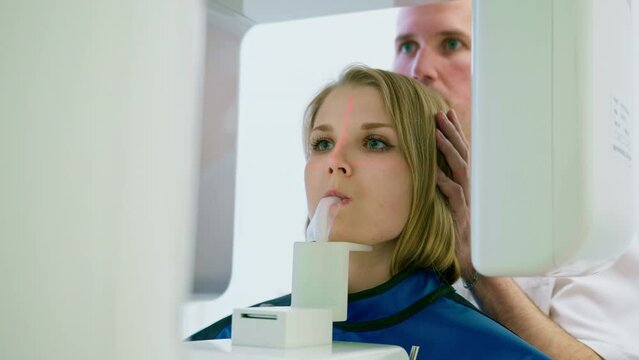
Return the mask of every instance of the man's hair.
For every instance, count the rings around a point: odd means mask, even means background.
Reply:
[[[346,68],[336,82],[331,83],[321,90],[309,104],[304,115],[303,140],[307,159],[310,151],[308,141],[318,111],[329,94],[338,87],[351,86],[371,87],[377,89],[383,100],[383,105],[398,134],[400,149],[410,168],[413,188],[410,212],[406,223],[398,238],[391,261],[391,275],[413,268],[427,268],[437,273],[450,284],[454,282],[460,277],[460,269],[455,254],[456,231],[454,222],[447,199],[438,189],[436,181],[438,167],[450,176],[451,171],[443,155],[438,151],[435,140],[436,122],[436,114],[440,111],[448,111],[448,106],[445,100],[435,91],[410,78],[395,73],[359,65],[355,65]]]

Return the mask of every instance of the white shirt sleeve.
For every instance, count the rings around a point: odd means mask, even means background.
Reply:
[[[639,242],[635,241],[626,253],[610,268],[597,274],[585,277],[563,278],[556,279],[550,304],[550,317],[570,334],[591,348],[606,359],[639,359]]]

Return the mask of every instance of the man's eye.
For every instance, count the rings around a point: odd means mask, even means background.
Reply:
[[[443,44],[445,50],[448,51],[454,51],[459,49],[462,45],[461,41],[457,39],[446,39]]]
[[[316,151],[323,152],[330,150],[333,148],[333,143],[330,141],[326,139],[319,139],[314,141],[311,145],[312,150]]]
[[[416,44],[414,42],[410,41],[402,43],[401,43],[399,47],[399,52],[401,53],[405,53],[409,54],[415,52],[416,48]]]

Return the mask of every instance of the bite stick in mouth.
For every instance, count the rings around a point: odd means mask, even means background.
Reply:
[[[337,205],[341,203],[340,197],[330,196],[329,197],[325,197],[320,200],[317,206],[313,217],[310,222],[306,232],[306,241],[317,241],[319,242],[328,241],[333,222],[339,209]]]

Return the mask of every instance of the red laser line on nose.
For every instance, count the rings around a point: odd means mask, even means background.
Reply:
[[[335,148],[330,157],[332,162],[334,160],[337,153],[339,153],[345,141],[348,129],[348,123],[350,119],[352,111],[353,103],[353,97],[349,96],[346,106],[343,113],[342,122],[342,126],[338,140],[335,145]]]

